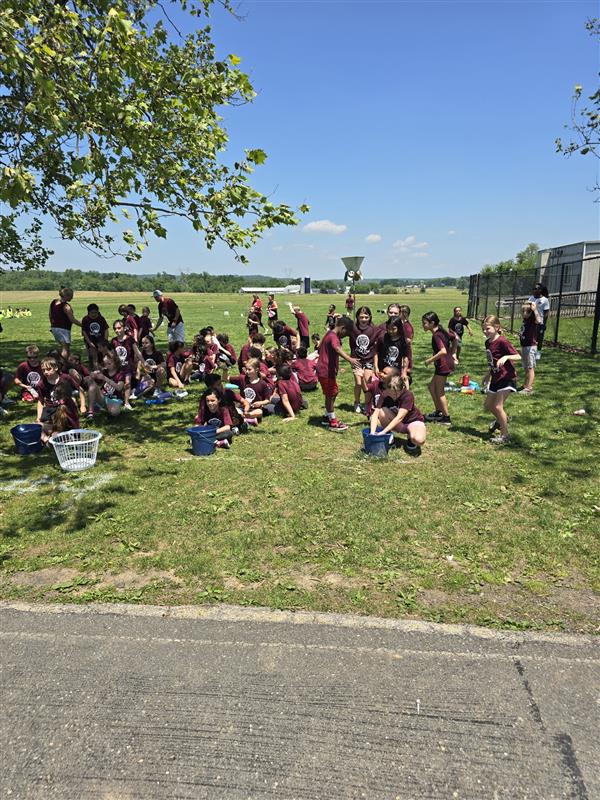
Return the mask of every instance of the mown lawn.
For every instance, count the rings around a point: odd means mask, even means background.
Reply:
[[[418,459],[393,449],[387,462],[372,461],[361,454],[363,418],[351,412],[351,376],[347,368],[341,376],[340,417],[352,426],[343,436],[321,429],[322,400],[318,392],[309,395],[310,408],[290,425],[273,418],[211,458],[192,457],[184,428],[193,421],[200,388],[194,385],[187,399],[169,407],[141,407],[115,421],[99,418],[95,426],[104,433],[97,467],[78,476],[61,472],[51,452],[34,457],[16,457],[9,428],[33,417],[33,409],[20,403],[0,426],[0,596],[5,599],[171,603],[221,602],[478,623],[491,626],[600,632],[600,482],[598,478],[600,363],[590,357],[544,350],[534,396],[509,399],[513,444],[496,450],[487,443],[488,417],[482,412],[482,396],[450,395],[452,429],[429,427],[429,440]],[[50,294],[2,292],[0,304],[30,305],[33,317],[6,321],[0,341],[2,364],[15,367],[28,341],[50,346],[47,317]],[[247,298],[231,295],[179,295],[188,337],[204,323],[228,332],[237,350],[243,339]],[[421,363],[430,351],[429,339],[420,328],[420,314],[433,308],[446,322],[454,305],[467,300],[456,291],[429,290],[426,295],[406,295],[416,330],[414,391],[421,409],[431,410],[426,385],[431,371]],[[479,379],[484,371],[483,339],[477,327],[475,337],[466,339],[460,371]],[[95,296],[110,322],[119,302],[154,305],[148,296],[111,294]],[[327,303],[340,297],[312,296],[299,298],[316,328],[322,331]],[[80,316],[92,296],[75,295],[74,312]],[[391,297],[369,297],[370,307],[383,309]],[[571,413],[585,407],[586,417]]]

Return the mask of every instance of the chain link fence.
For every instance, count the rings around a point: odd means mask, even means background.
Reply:
[[[469,283],[468,316],[479,320],[492,313],[499,317],[505,330],[518,334],[521,324],[521,306],[531,296],[536,282],[547,286],[550,309],[544,341],[544,345],[551,345],[594,354],[598,353],[598,333],[600,321],[600,259],[596,257],[558,264],[524,273],[511,270],[500,272],[470,275]]]

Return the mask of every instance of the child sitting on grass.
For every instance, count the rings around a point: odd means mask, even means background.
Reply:
[[[266,407],[269,403],[272,395],[272,390],[260,374],[260,362],[256,359],[249,359],[246,363],[243,374],[230,378],[229,382],[239,386],[243,395],[250,404],[250,408],[246,415],[246,421],[253,420],[260,421],[264,415],[269,413]]]
[[[213,386],[202,394],[199,405],[198,413],[194,421],[198,425],[207,425],[215,428],[217,442],[217,446],[228,449],[231,443],[233,422],[229,410],[224,402],[223,392],[219,389]]]
[[[109,350],[103,358],[103,364],[102,369],[92,372],[89,387],[89,410],[86,416],[88,420],[93,420],[95,408],[107,409],[107,400],[112,399],[122,400],[127,383],[130,379],[130,374],[124,371],[116,352]],[[120,410],[120,406],[115,405],[115,409]]]
[[[305,405],[300,386],[289,365],[283,364],[278,367],[278,377],[276,391],[272,398],[272,403],[268,406],[270,413],[276,413],[284,416],[284,421],[290,421],[296,419],[296,416]]]
[[[291,367],[298,379],[301,391],[314,391],[317,387],[317,378],[316,367],[317,359],[308,359],[307,347],[299,347],[296,352],[296,356],[291,363]]]
[[[184,386],[188,383],[194,367],[192,354],[186,354],[185,347],[183,343],[179,341],[171,341],[169,344],[169,354],[167,358],[167,368],[168,382],[171,387],[175,388],[176,394],[182,397],[187,396]]]
[[[21,389],[22,393],[21,397],[26,402],[32,402],[37,400],[37,393],[35,387],[42,377],[41,372],[41,364],[39,356],[39,348],[36,344],[31,344],[26,347],[26,360],[20,363],[17,367],[14,379],[14,384]]]
[[[37,395],[37,415],[36,422],[42,424],[43,432],[42,439],[46,442],[53,430],[53,418],[59,406],[64,403],[64,398],[68,397],[70,401],[67,411],[72,412],[73,408],[77,419],[77,428],[79,420],[76,406],[72,399],[73,390],[81,390],[69,375],[60,373],[58,362],[54,357],[43,357],[41,361],[42,378],[35,387]],[[61,384],[63,385],[61,390],[58,389]]]

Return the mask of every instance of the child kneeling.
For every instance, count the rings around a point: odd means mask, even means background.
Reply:
[[[205,425],[214,427],[216,434],[216,443],[218,447],[229,448],[231,444],[232,434],[232,420],[230,412],[225,403],[223,393],[220,389],[213,387],[206,390],[201,397],[197,416],[195,418],[194,422],[199,425]]]
[[[377,398],[376,405],[370,420],[370,433],[384,435],[391,433],[398,433],[407,434],[408,438],[406,447],[409,452],[414,452],[426,442],[426,428],[423,415],[415,405],[413,393],[406,389],[402,378],[397,375],[389,378],[386,387]],[[380,431],[376,431],[378,427],[382,427]]]

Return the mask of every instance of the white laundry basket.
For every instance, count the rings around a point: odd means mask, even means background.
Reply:
[[[96,462],[99,441],[103,435],[99,432],[85,429],[75,429],[61,433],[58,433],[52,436],[49,441],[54,448],[61,468],[66,471],[81,471],[92,467]]]

